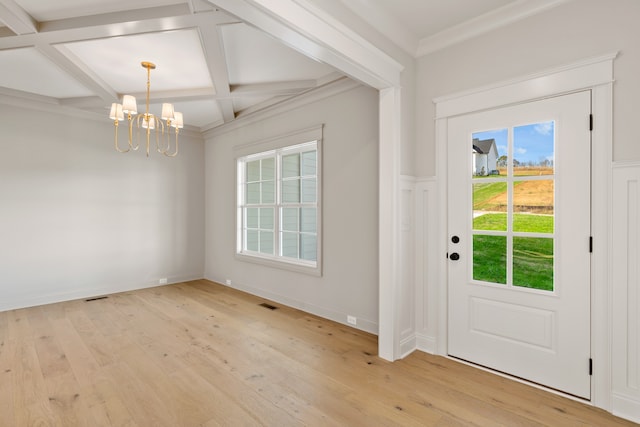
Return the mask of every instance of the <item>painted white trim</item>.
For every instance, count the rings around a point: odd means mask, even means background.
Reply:
[[[447,261],[444,256],[447,245],[447,140],[447,123],[449,117],[502,106],[531,101],[545,97],[566,94],[581,89],[590,89],[592,93],[592,109],[595,119],[592,141],[594,149],[592,159],[593,186],[592,219],[592,232],[597,241],[594,247],[592,268],[592,352],[595,368],[592,384],[592,404],[611,411],[611,362],[610,358],[611,308],[610,303],[611,281],[609,268],[610,262],[611,232],[609,219],[611,206],[612,110],[613,61],[618,54],[614,53],[574,63],[545,72],[534,74],[502,83],[436,99],[436,159],[440,207],[439,218],[438,255],[443,254],[438,259],[438,282],[429,286],[436,286],[440,292],[438,321],[437,354],[447,355]]]
[[[212,3],[271,35],[286,45],[318,61],[331,65],[358,80],[377,89],[400,85],[400,74],[404,67],[392,58],[337,20],[306,0],[207,0]]]
[[[541,72],[475,89],[437,98],[433,100],[436,105],[436,119],[438,119],[490,109],[552,96],[563,93],[587,89],[613,82],[613,60],[617,57],[618,51]]]
[[[592,234],[594,241],[591,270],[592,314],[591,320],[592,340],[591,344],[594,367],[592,381],[592,403],[596,406],[611,411],[611,374],[612,370],[611,353],[611,316],[612,312],[611,301],[611,265],[612,231],[611,227],[612,209],[612,179],[613,115],[613,83],[592,88],[592,113],[594,117],[594,128],[592,132],[592,209]]]
[[[421,177],[414,178],[415,186],[415,240],[414,244],[415,286],[415,298],[414,305],[416,345],[415,349],[434,354],[436,349],[438,301],[436,293],[438,288],[429,284],[437,283],[437,259],[436,248],[438,229],[437,217],[439,208],[437,203],[438,187],[435,177]]]
[[[400,117],[400,88],[390,88],[380,91],[379,120],[380,131],[379,158],[379,225],[378,229],[379,263],[379,356],[387,360],[393,361],[400,357],[398,315],[400,308],[398,304],[399,298],[398,294],[400,283],[399,271],[400,267],[399,262],[399,187],[401,123]]]
[[[480,35],[497,29],[558,6],[570,0],[538,0],[534,1],[519,0],[510,3],[504,6],[449,28],[438,33],[420,40],[415,56],[418,57],[426,55]]]
[[[640,418],[640,338],[640,308],[638,304],[640,292],[640,277],[638,263],[640,255],[640,162],[617,162],[612,171],[612,183],[611,230],[612,244],[610,253],[611,261],[611,281],[610,306],[612,310],[610,330],[612,379],[611,380],[611,407],[614,414],[639,422]]]
[[[628,168],[639,168],[640,166],[640,161],[616,161],[612,163],[612,165],[613,169]]]
[[[612,413],[617,416],[630,420],[636,423],[640,423],[640,413],[638,409],[640,403],[635,399],[620,393],[613,392],[611,397],[612,403]]]
[[[255,112],[239,117],[228,123],[204,131],[203,135],[206,140],[231,132],[248,125],[291,111],[332,96],[360,87],[362,84],[345,77],[287,99]]]

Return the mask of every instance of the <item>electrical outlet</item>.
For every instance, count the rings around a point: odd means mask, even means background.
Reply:
[[[166,278],[160,278],[159,280],[159,284],[162,285],[166,284],[168,283],[168,279]]]
[[[231,279],[226,279],[226,285],[230,285],[228,286],[232,285],[232,283]]]
[[[347,318],[347,322],[352,325],[356,325],[357,323],[357,318],[354,316],[348,315]]]

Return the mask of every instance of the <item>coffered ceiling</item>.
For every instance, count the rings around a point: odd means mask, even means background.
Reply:
[[[215,6],[216,0],[0,0],[0,99],[4,102],[28,102],[107,115],[111,104],[126,94],[136,95],[139,105],[144,102],[146,87],[146,70],[140,66],[141,61],[154,62],[158,68],[151,71],[151,111],[158,114],[160,102],[173,102],[176,110],[183,112],[186,126],[199,131],[207,130],[344,77],[339,71],[294,51]],[[306,0],[336,11],[349,11],[414,56],[428,50],[424,46],[436,46],[441,34],[484,16],[515,14],[509,10],[521,11],[526,7],[557,4],[564,0]]]

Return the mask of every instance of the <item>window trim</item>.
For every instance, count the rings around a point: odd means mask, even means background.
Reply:
[[[322,125],[257,142],[253,142],[240,145],[234,148],[236,171],[235,181],[236,189],[235,217],[236,227],[235,257],[239,260],[316,276],[322,276],[322,133],[323,127]],[[280,250],[281,229],[280,209],[287,206],[281,202],[281,156],[289,152],[303,152],[305,145],[315,144],[317,167],[316,172],[317,192],[315,205],[317,218],[316,223],[316,262],[280,256]],[[245,168],[247,162],[273,156],[276,160],[276,200],[274,204],[274,255],[268,255],[244,250],[244,211],[246,206],[244,202]]]

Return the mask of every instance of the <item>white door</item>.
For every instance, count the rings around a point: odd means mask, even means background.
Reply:
[[[590,92],[587,91],[453,118],[448,121],[448,266],[448,353],[452,356],[586,399],[590,399],[590,152]],[[474,168],[474,158],[488,157],[492,151],[495,159],[480,171]]]

